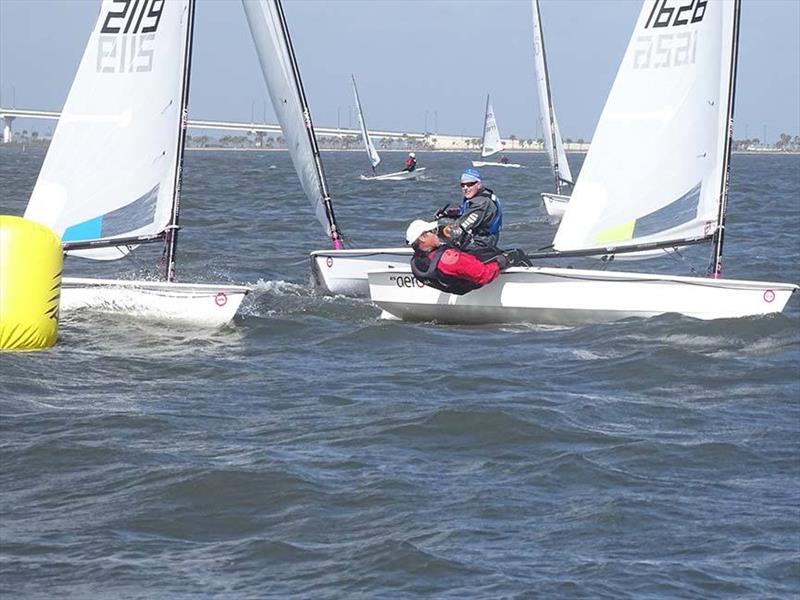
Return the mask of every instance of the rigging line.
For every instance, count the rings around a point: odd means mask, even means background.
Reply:
[[[671,251],[665,248],[664,251],[668,256],[672,258],[675,262],[684,266],[688,265],[689,272],[694,275],[700,275],[691,263],[689,263],[689,259],[684,255],[681,252],[679,247],[674,247]]]

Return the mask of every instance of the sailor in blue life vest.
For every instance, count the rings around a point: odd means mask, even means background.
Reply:
[[[410,152],[405,162],[405,168],[402,170],[409,172],[414,171],[416,167],[416,163],[415,152]]]
[[[464,196],[460,205],[446,205],[434,215],[436,219],[453,219],[453,222],[446,225],[442,232],[447,241],[456,247],[466,251],[488,256],[497,251],[502,224],[502,208],[498,198],[491,189],[483,187],[480,172],[473,168],[467,168],[461,175],[460,183]]]

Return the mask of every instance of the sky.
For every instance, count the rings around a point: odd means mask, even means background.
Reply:
[[[531,9],[529,0],[284,0],[284,8],[315,125],[357,127],[349,75],[356,77],[369,129],[420,132],[480,136],[486,95],[490,93],[501,136],[540,137],[533,63]],[[642,4],[637,0],[540,0],[553,97],[563,137],[590,140]],[[0,106],[58,111],[62,107],[99,10],[100,0],[0,0]],[[774,142],[780,133],[800,134],[800,0],[743,0],[734,137],[762,138],[766,128],[768,142]],[[194,119],[275,121],[240,0],[197,0],[196,25],[189,114]],[[13,129],[52,130],[54,121],[16,120]]]

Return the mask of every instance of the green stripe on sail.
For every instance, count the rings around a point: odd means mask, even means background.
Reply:
[[[599,233],[595,238],[595,243],[600,244],[604,244],[629,240],[633,237],[634,228],[636,224],[636,220],[632,220]]]

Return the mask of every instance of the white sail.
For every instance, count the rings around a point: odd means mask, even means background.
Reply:
[[[293,57],[288,44],[287,34],[283,29],[279,3],[275,0],[242,0],[243,5],[272,103],[279,122],[291,157],[305,194],[311,202],[317,218],[328,235],[332,236],[331,223],[326,206],[327,195],[324,180],[316,161],[312,137],[309,131],[311,126],[310,115],[305,111],[293,64]]]
[[[380,163],[381,159],[373,144],[368,132],[355,80],[353,76],[352,81],[359,122],[361,130],[363,142],[370,162],[373,169]]]
[[[501,139],[492,107],[487,96],[487,102],[485,114],[483,139],[482,143],[481,156],[486,157],[490,156],[502,150],[502,146]]]
[[[173,204],[180,132],[182,89],[185,66],[189,0],[169,1],[151,0],[128,4],[104,0],[25,213],[26,217],[49,226],[67,242],[157,235],[170,223]],[[122,248],[109,247],[75,252],[90,258],[102,260],[121,258],[127,251]]]
[[[544,143],[551,165],[557,178],[557,185],[556,190],[560,188],[560,182],[566,182],[572,184],[573,180],[559,130],[550,90],[549,76],[546,61],[546,56],[538,0],[532,0],[534,43],[534,62],[538,92],[540,115]]]
[[[559,251],[705,238],[715,233],[726,160],[726,142],[729,131],[728,101],[731,90],[731,66],[735,3],[721,0],[671,6],[661,0],[646,0],[603,111],[569,205],[553,243]]]

